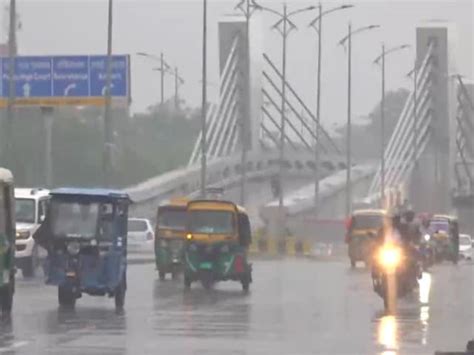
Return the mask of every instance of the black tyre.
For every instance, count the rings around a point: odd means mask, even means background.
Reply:
[[[11,278],[9,285],[6,286],[0,290],[0,308],[2,313],[5,314],[10,314],[12,309],[13,304],[14,284],[14,278]]]
[[[160,270],[159,273],[159,278],[161,281],[165,280],[166,276],[166,273],[165,272]]]
[[[245,292],[248,292],[250,287],[250,283],[248,279],[249,278],[244,278],[241,282],[242,286],[242,290]]]
[[[121,310],[124,308],[126,291],[126,285],[125,278],[123,278],[119,285],[117,287],[114,294],[115,304],[116,310]]]
[[[177,270],[173,270],[171,273],[172,280],[176,280],[178,277],[178,272]]]
[[[355,268],[356,266],[356,261],[354,259],[350,259],[351,268]]]
[[[34,254],[32,256],[27,258],[22,268],[22,274],[24,278],[32,278],[35,276],[37,263],[36,260],[37,259],[33,256]]]
[[[184,286],[186,290],[189,290],[191,287],[191,283],[192,283],[189,277],[185,275],[184,278]]]
[[[76,297],[71,287],[65,286],[59,286],[58,289],[58,301],[60,306],[64,308],[74,308],[75,306],[76,301]]]

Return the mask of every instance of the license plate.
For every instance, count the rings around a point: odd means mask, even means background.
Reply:
[[[75,277],[76,275],[76,273],[74,272],[67,272],[66,275],[68,277]]]
[[[203,269],[208,270],[212,269],[212,263],[208,262],[205,262],[200,264],[200,269]]]

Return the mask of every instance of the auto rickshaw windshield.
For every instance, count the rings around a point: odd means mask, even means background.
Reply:
[[[192,233],[219,234],[233,234],[235,230],[234,223],[234,214],[229,211],[196,210],[189,212],[189,231]]]
[[[376,229],[380,228],[383,224],[383,222],[384,216],[380,215],[374,215],[357,215],[353,217],[352,226],[353,229]]]
[[[167,229],[179,231],[184,231],[186,226],[186,210],[172,209],[163,209],[159,211],[158,220],[158,228],[163,229]]]
[[[99,217],[100,205],[97,201],[92,203],[86,202],[54,201],[51,206],[51,228],[52,234],[56,237],[76,237],[92,238],[96,236]]]
[[[435,233],[442,232],[448,233],[449,229],[449,223],[448,221],[440,220],[432,220],[429,227],[430,231]]]

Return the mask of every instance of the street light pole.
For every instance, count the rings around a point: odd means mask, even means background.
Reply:
[[[202,60],[202,96],[201,119],[201,181],[200,188],[201,198],[205,198],[206,194],[206,186],[207,164],[207,156],[206,158],[207,150],[206,134],[207,126],[206,120],[207,110],[207,0],[203,0],[203,17]]]
[[[349,216],[352,210],[352,192],[351,179],[352,157],[352,111],[352,37],[356,34],[381,27],[378,25],[372,25],[361,27],[355,30],[352,29],[352,24],[348,23],[348,33],[339,43],[341,46],[348,42],[348,76],[347,89],[348,95],[347,100],[347,124],[346,147],[346,170],[345,203],[345,208],[346,216]]]
[[[347,88],[348,92],[347,115],[347,134],[346,163],[346,202],[345,206],[346,216],[349,216],[351,212],[352,198],[351,178],[352,156],[352,127],[351,118],[352,80],[352,26],[349,22],[348,29],[348,84]]]
[[[286,57],[287,35],[287,7],[286,2],[283,6],[283,35],[282,58],[282,86],[281,93],[282,91],[281,111],[280,134],[279,161],[279,210],[280,218],[282,218],[284,205],[283,180],[284,167],[285,139],[285,120],[286,98]]]
[[[113,18],[113,0],[108,0],[108,24],[107,47],[106,79],[105,99],[104,122],[105,141],[103,155],[103,162],[104,186],[110,186],[111,168],[111,158],[113,141],[113,137],[111,117],[111,83],[112,61],[112,40]]]
[[[6,123],[6,134],[4,138],[6,142],[5,147],[5,158],[7,167],[11,169],[13,168],[14,161],[13,148],[14,140],[12,136],[13,132],[13,126],[14,114],[13,109],[15,101],[15,83],[14,79],[15,65],[15,60],[17,52],[16,37],[16,0],[10,0],[9,25],[9,37],[8,41],[9,55],[9,61],[8,72],[9,80],[8,85],[9,91],[7,104]]]
[[[321,2],[318,6],[318,16],[308,25],[316,29],[318,36],[318,53],[317,76],[317,86],[316,109],[315,143],[314,147],[315,151],[315,180],[314,203],[316,215],[318,214],[319,206],[319,182],[320,178],[319,174],[320,170],[320,131],[321,119],[320,115],[321,107],[321,78],[322,56],[322,20],[324,16],[330,13],[353,7],[353,5],[343,5],[324,11]],[[316,27],[316,22],[319,25]]]
[[[381,182],[380,187],[380,195],[381,199],[380,203],[382,208],[385,208],[385,194],[386,186],[385,163],[386,165],[385,156],[385,93],[385,58],[387,55],[400,50],[405,49],[411,47],[407,44],[397,46],[387,50],[385,47],[385,44],[382,44],[382,53],[374,61],[375,65],[381,60],[381,71],[382,75],[381,82],[381,103],[380,107],[381,121],[381,142],[380,153],[381,165],[380,178]]]
[[[160,84],[161,94],[161,99],[160,101],[162,106],[164,103],[164,74],[165,76],[164,69],[164,59],[163,52],[161,52],[160,55],[160,68],[161,80]]]

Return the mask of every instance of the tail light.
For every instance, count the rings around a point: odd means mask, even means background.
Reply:
[[[243,273],[244,271],[244,264],[242,255],[236,255],[234,262],[234,272],[237,273]]]

